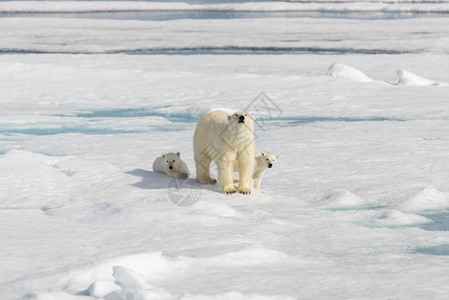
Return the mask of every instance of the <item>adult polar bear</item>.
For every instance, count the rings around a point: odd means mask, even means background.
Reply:
[[[216,183],[215,179],[211,178],[210,173],[210,165],[213,160],[217,164],[218,180],[222,186],[222,190],[227,194],[236,193],[233,183],[233,172],[234,162],[237,160],[239,167],[239,187],[238,191],[243,194],[251,194],[251,183],[253,172],[255,150],[254,117],[250,117],[247,113],[240,111],[230,115],[223,111],[218,110],[207,113],[203,116],[198,123],[194,135],[194,155],[196,167],[197,178],[197,182],[202,183]]]

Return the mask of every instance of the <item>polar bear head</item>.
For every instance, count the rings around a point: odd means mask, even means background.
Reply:
[[[175,171],[180,170],[181,166],[180,152],[176,152],[178,153],[171,153],[163,154],[162,156],[164,165],[165,165],[168,171]]]
[[[251,116],[249,116],[246,112],[242,111],[238,111],[228,117],[231,124],[244,124],[252,128],[254,127],[254,123],[255,117]]]
[[[280,156],[278,155],[270,154],[266,154],[263,152],[256,154],[256,160],[259,161],[257,162],[262,164],[267,168],[272,168],[277,160],[278,160]]]

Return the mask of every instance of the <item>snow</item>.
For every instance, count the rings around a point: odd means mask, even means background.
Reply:
[[[29,12],[22,15],[13,13],[0,18],[0,135],[0,287],[2,299],[77,300],[170,299],[447,299],[449,189],[447,184],[449,159],[448,58],[448,19],[438,14],[387,18],[319,15],[314,17],[245,15],[236,18],[202,19],[182,17],[161,21],[93,15],[86,19],[73,11],[82,10],[173,9],[300,10],[331,5],[324,2],[300,3],[239,3],[217,4],[132,2],[45,2],[1,2],[0,10]],[[257,151],[282,155],[274,167],[266,172],[261,188],[250,195],[223,195],[217,187],[196,184],[193,176],[184,182],[151,172],[152,161],[163,153],[180,151],[191,172],[195,174],[192,139],[196,123],[204,113],[218,109],[229,111],[247,110],[256,116]],[[417,7],[442,11],[448,2],[363,3],[369,8],[388,7],[402,12]],[[363,4],[340,1],[330,6],[355,10]],[[53,10],[75,13],[69,17],[29,13]]]
[[[121,289],[120,288],[120,287],[113,282],[104,280],[105,281],[96,281],[90,285],[86,292],[87,295],[98,298],[101,298],[114,292]]]

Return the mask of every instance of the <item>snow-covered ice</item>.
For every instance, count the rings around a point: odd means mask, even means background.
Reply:
[[[381,212],[374,217],[372,221],[375,226],[407,226],[424,224],[433,222],[431,220],[423,216],[417,215],[396,210],[390,210],[392,209]]]
[[[362,82],[374,82],[374,80],[373,79],[369,77],[361,71],[353,67],[342,64],[333,64],[328,68],[327,75],[333,77],[341,79],[345,79],[350,80]]]
[[[397,74],[399,78],[397,85],[416,86],[431,86],[440,85],[440,83],[435,81],[424,78],[412,73],[405,70],[399,70],[398,69]]]
[[[420,188],[415,191],[411,191],[410,193],[404,201],[400,201],[397,206],[404,211],[414,211],[412,212],[427,210],[442,210],[449,208],[449,200],[445,194],[440,191],[435,189],[431,187],[423,187],[425,188]]]
[[[182,3],[134,2],[19,2],[0,2],[0,162],[0,299],[66,300],[231,299],[445,299],[449,296],[447,259],[449,244],[449,150],[449,85],[449,20],[445,14],[449,2],[323,2],[288,3],[284,2]],[[182,182],[150,171],[153,160],[163,153],[179,151],[194,175],[193,130],[201,115],[217,108],[230,112],[245,109],[256,115],[257,150],[282,155],[275,167],[267,171],[260,190],[248,195],[223,195],[216,186],[197,185],[194,178]],[[135,18],[124,12],[157,10],[170,15],[167,19]],[[213,18],[213,12],[234,11],[242,13],[232,18]],[[184,14],[185,10],[207,13],[199,18]],[[312,11],[315,15],[296,15],[291,12]],[[324,14],[324,5],[335,15]],[[268,11],[285,13],[263,15]],[[170,14],[182,9],[182,15]]]

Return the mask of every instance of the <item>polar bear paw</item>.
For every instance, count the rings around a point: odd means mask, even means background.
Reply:
[[[217,180],[210,177],[200,178],[198,176],[197,181],[198,183],[203,184],[216,184],[217,182]]]
[[[239,193],[244,194],[250,194],[251,192],[251,188],[247,187],[240,187],[239,189]]]
[[[236,191],[234,187],[232,186],[225,186],[223,189],[223,191],[227,194],[231,194],[236,193]]]
[[[190,176],[186,173],[178,173],[176,176],[176,178],[181,179],[188,179],[189,177]]]

